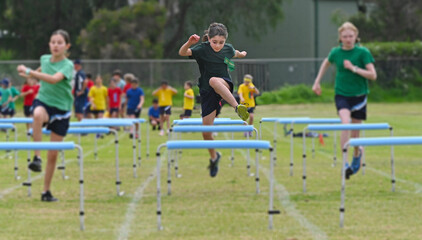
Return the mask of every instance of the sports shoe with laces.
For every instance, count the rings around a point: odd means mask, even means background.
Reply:
[[[249,118],[249,114],[246,106],[241,104],[240,103],[237,107],[236,105],[235,111],[242,120],[245,121]]]
[[[42,161],[40,157],[38,156],[34,156],[33,159],[33,161],[28,164],[28,168],[35,172],[41,172],[42,170]]]
[[[216,153],[217,157],[216,160],[212,161],[214,160],[210,159],[210,163],[208,167],[208,168],[210,171],[210,175],[211,177],[215,177],[217,175],[218,171],[218,167],[219,161],[221,157],[221,153],[217,152]]]
[[[354,174],[356,174],[359,170],[361,166],[361,162],[362,154],[363,149],[360,146],[359,151],[359,155],[357,157],[353,157],[352,163],[351,166],[352,169]]]
[[[59,200],[53,196],[50,191],[48,191],[46,192],[41,194],[41,201],[48,202],[55,202]]]

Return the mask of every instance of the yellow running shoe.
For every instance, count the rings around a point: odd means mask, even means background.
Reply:
[[[249,118],[249,115],[247,107],[244,105],[240,104],[237,106],[236,107],[235,111],[242,120],[245,121]]]

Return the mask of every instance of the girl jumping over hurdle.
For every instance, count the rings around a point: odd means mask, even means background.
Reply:
[[[188,56],[193,58],[197,61],[201,76],[200,76],[198,85],[200,90],[201,101],[202,119],[203,125],[213,125],[214,119],[219,112],[221,107],[220,102],[223,99],[234,108],[235,111],[244,122],[250,117],[246,106],[238,104],[232,94],[233,90],[233,84],[228,69],[234,70],[234,63],[229,59],[234,58],[242,58],[246,56],[248,52],[235,50],[232,45],[225,42],[228,36],[227,28],[222,23],[212,23],[209,27],[203,39],[205,41],[191,48],[191,46],[199,42],[200,37],[195,34],[190,36],[187,42],[179,49],[179,56]],[[214,149],[208,149],[211,157],[209,168],[211,177],[215,177],[218,172],[218,163],[222,155]],[[203,133],[204,140],[213,140],[212,132],[207,133]]]
[[[312,89],[317,95],[321,94],[320,82],[330,64],[335,64],[337,72],[335,82],[335,102],[339,117],[344,124],[353,123],[360,123],[366,119],[366,111],[368,88],[368,79],[375,81],[377,77],[376,71],[374,65],[374,59],[368,49],[359,45],[358,30],[351,22],[345,22],[338,30],[340,46],[333,48],[326,59],[324,59],[314,83]],[[354,151],[352,165],[346,164],[346,180],[360,169],[361,163],[362,149],[355,147]],[[341,148],[343,148],[345,143],[349,140],[349,131],[342,131],[341,136]],[[350,138],[359,138],[359,130],[351,131]]]
[[[70,38],[68,33],[63,30],[58,30],[53,32],[50,38],[49,46],[51,54],[41,56],[40,61],[41,66],[37,69],[33,70],[23,65],[19,65],[17,69],[20,75],[24,77],[33,77],[41,80],[40,88],[37,96],[33,103],[34,112],[33,113],[33,138],[36,143],[42,141],[42,127],[46,126],[51,132],[50,142],[61,142],[66,134],[69,126],[69,120],[71,116],[71,110],[73,102],[71,82],[74,67],[72,62],[67,57],[67,51],[70,47]],[[56,165],[58,150],[50,150],[47,154],[47,163],[44,180],[44,188],[41,197],[41,201],[52,202],[59,200],[53,196],[50,190],[50,186]],[[32,162],[29,163],[28,168],[35,172],[41,172],[42,168],[41,164],[40,151],[35,151],[35,155]]]

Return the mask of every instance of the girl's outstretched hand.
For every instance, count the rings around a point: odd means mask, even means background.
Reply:
[[[247,53],[246,51],[243,51],[239,52],[239,53],[238,57],[241,58],[242,58],[246,57]]]
[[[196,44],[200,39],[200,37],[196,34],[194,34],[190,36],[188,42],[191,44]]]

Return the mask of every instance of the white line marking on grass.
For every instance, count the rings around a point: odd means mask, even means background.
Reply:
[[[142,199],[144,191],[148,185],[156,176],[157,167],[153,171],[146,180],[146,181],[141,184],[136,190],[131,202],[129,204],[126,211],[125,219],[119,230],[118,237],[116,238],[120,240],[124,240],[128,239],[130,232],[131,223],[133,222],[135,216],[136,208],[141,199]]]
[[[1,191],[0,194],[0,199],[1,199],[5,196],[11,193],[15,190],[21,187],[23,187],[22,183],[16,185]],[[111,140],[107,143],[98,147],[97,146],[97,151],[110,145],[115,141],[113,137],[113,140]],[[32,183],[37,180],[44,176],[44,173],[42,173],[38,175],[30,179]],[[94,152],[94,148],[90,150],[85,152],[84,153],[84,158]],[[75,159],[67,159],[69,160],[65,160],[66,164],[67,164],[77,160]],[[124,135],[120,135],[119,137],[118,135],[119,140]]]
[[[274,178],[274,184],[277,196],[280,202],[288,215],[292,217],[311,233],[313,239],[320,240],[328,239],[327,234],[317,226],[313,224],[295,208],[295,204],[290,201],[290,195],[284,185],[280,184]],[[270,180],[269,175],[269,170],[260,164],[260,169],[265,175],[268,181]],[[246,159],[246,153],[238,149],[236,151],[240,152]],[[224,133],[225,138],[228,140],[229,138],[228,134]],[[251,161],[252,165],[255,162]]]

